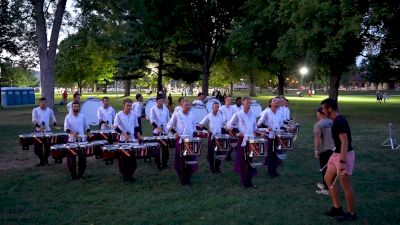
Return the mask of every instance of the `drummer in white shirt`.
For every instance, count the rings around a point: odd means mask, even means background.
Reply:
[[[86,119],[84,115],[79,112],[80,108],[80,102],[73,102],[71,106],[73,111],[65,117],[64,128],[65,132],[69,134],[68,142],[83,141],[87,141],[87,136],[86,134],[90,135],[90,129]],[[70,154],[67,155],[67,165],[71,174],[71,179],[74,180],[85,177],[83,175],[86,168],[86,155],[80,150],[77,155],[78,157],[78,174],[76,168],[76,155]]]
[[[203,101],[205,97],[203,93],[201,92],[199,92],[196,100],[194,100],[192,104],[195,105],[204,105],[204,102]]]
[[[56,126],[56,119],[54,115],[53,110],[47,107],[47,99],[43,97],[39,99],[39,107],[34,108],[32,112],[32,122],[35,126],[35,132],[51,132],[50,123],[50,118],[52,121],[54,126]],[[34,151],[40,161],[40,163],[36,165],[37,167],[41,166],[48,165],[48,158],[50,155],[50,145],[47,143],[40,144],[36,143],[34,145]]]
[[[158,95],[156,99],[156,106],[153,106],[150,110],[150,122],[154,129],[153,132],[153,136],[158,136],[163,135],[167,133],[166,125],[170,118],[168,108],[164,105],[164,101],[163,96]],[[161,144],[162,158],[162,162],[160,162],[160,153],[158,152],[154,152],[152,153],[158,168],[163,169],[168,168],[169,151],[168,146],[168,145]]]
[[[113,107],[109,105],[109,97],[103,97],[102,100],[103,106],[99,107],[97,111],[97,115],[99,120],[99,128],[102,130],[110,129],[111,128],[113,124],[113,120],[115,116],[115,111]]]
[[[257,169],[250,166],[249,160],[245,158],[247,141],[249,137],[254,135],[254,132],[257,128],[256,122],[256,118],[254,114],[250,109],[251,99],[248,97],[244,97],[242,101],[243,105],[243,109],[236,113],[234,115],[227,125],[228,130],[232,131],[234,127],[234,124],[237,124],[239,129],[237,150],[234,171],[240,174],[240,182],[245,188],[250,187],[257,188],[252,182],[252,177],[257,174]]]
[[[73,95],[73,100],[66,105],[68,112],[68,113],[72,114],[72,104],[73,102],[77,102],[80,103],[80,94],[77,92],[76,91]]]
[[[224,105],[220,107],[219,111],[222,116],[223,124],[225,124],[226,125],[237,111],[236,112],[235,106],[232,106],[231,103],[231,97],[229,96],[225,96],[224,101]],[[231,161],[232,159],[231,155],[233,150],[233,148],[231,148],[227,153],[227,155],[225,159],[227,161]],[[226,128],[224,126],[222,129],[222,133],[224,134],[228,134],[228,132]]]
[[[221,134],[221,132],[223,124],[223,120],[221,115],[219,112],[219,104],[218,102],[214,102],[212,106],[212,112],[210,113],[200,121],[199,125],[198,125],[200,129],[203,129],[205,124],[207,124],[209,128],[208,145],[208,152],[207,159],[208,159],[211,172],[216,173],[221,173],[220,164],[221,166],[221,160],[218,159],[214,157],[213,141],[213,135]]]
[[[137,115],[132,111],[132,106],[133,102],[130,98],[123,99],[123,106],[124,106],[123,110],[117,113],[115,117],[114,123],[114,127],[116,131],[120,134],[120,142],[131,142],[135,141],[135,138],[141,140],[143,139],[140,133],[139,128]],[[134,182],[133,174],[137,168],[136,158],[133,156],[129,157],[121,157],[118,161],[119,165],[119,169],[122,175],[122,180],[125,182]]]
[[[268,145],[268,155],[267,159],[265,163],[268,164],[268,177],[272,179],[278,176],[277,169],[277,168],[279,161],[278,157],[277,157],[275,152],[273,149],[273,143],[274,135],[273,133],[280,130],[283,125],[282,117],[281,116],[278,112],[277,108],[279,107],[279,99],[275,98],[273,98],[270,102],[270,106],[265,112],[259,119],[257,123],[258,127],[267,127],[270,133],[267,143]]]
[[[142,134],[142,124],[141,120],[143,116],[142,111],[143,113],[143,103],[142,105],[143,100],[143,96],[141,94],[137,94],[136,97],[137,102],[133,103],[132,110],[136,115],[137,117],[138,127],[140,134],[141,136]]]
[[[184,105],[186,100],[185,99],[184,97],[179,97],[178,100],[178,104],[174,109],[173,115],[174,114],[179,111],[182,110],[183,106]]]
[[[191,103],[187,101],[183,100],[184,101],[182,110],[180,110],[173,114],[171,118],[167,124],[167,129],[173,133],[176,137],[176,144],[175,161],[174,166],[182,185],[191,185],[190,177],[198,168],[197,164],[193,165],[186,165],[183,157],[181,154],[181,145],[182,141],[181,138],[182,136],[187,137],[192,137],[195,130],[196,125],[193,116],[190,112]]]
[[[237,97],[235,101],[235,106],[234,104],[233,108],[235,112],[235,113],[241,111],[239,110],[243,109],[242,103],[242,99],[241,97]]]

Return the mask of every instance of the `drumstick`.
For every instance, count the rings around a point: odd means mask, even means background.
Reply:
[[[71,149],[68,149],[69,152],[74,156],[78,155],[77,154],[76,152]]]
[[[318,170],[320,170],[321,173],[328,165],[328,162],[325,166]]]
[[[338,171],[337,175],[334,180],[332,184],[329,188],[333,189],[335,184],[337,180],[340,175],[339,176],[339,172]]]
[[[125,150],[121,149],[121,151],[126,157],[130,157],[131,155],[127,152]]]

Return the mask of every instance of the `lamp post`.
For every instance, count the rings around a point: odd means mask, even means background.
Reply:
[[[303,81],[305,75],[308,74],[309,70],[306,66],[304,66],[300,68],[299,72],[301,76],[300,85],[299,89],[300,89],[301,92],[301,88]]]

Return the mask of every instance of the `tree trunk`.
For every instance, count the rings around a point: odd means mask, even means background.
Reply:
[[[93,92],[97,92],[97,84],[95,82],[93,85]]]
[[[233,96],[233,82],[230,82],[230,96]]]
[[[163,77],[162,71],[164,62],[163,55],[163,50],[160,46],[159,52],[158,69],[157,86],[157,94],[160,93],[161,93],[162,89],[162,75]]]
[[[51,32],[49,46],[48,45],[47,37],[46,20],[44,14],[44,0],[31,0],[31,4],[33,5],[35,22],[36,22],[36,30],[38,49],[38,53],[40,62],[41,80],[42,96],[47,98],[47,103],[49,107],[55,109],[54,100],[55,72],[56,49],[57,49],[59,33],[61,26],[67,0],[59,0],[54,17],[52,30]]]
[[[250,75],[250,85],[249,90],[250,88],[249,92],[249,96],[254,97],[256,96],[255,84],[254,75],[252,72]]]
[[[130,90],[131,84],[131,80],[126,80],[122,81],[125,83],[123,83],[124,89],[124,97],[126,97],[130,96]]]
[[[209,56],[203,54],[203,66],[202,70],[203,74],[202,85],[202,93],[206,96],[208,96],[209,82],[210,69],[209,64]]]
[[[277,75],[278,79],[278,95],[280,96],[284,96],[284,90],[285,80],[283,75],[284,74],[280,72],[280,73],[281,74]]]
[[[330,66],[330,85],[329,94],[329,98],[338,99],[338,89],[339,87],[342,74],[342,70],[341,67],[334,63],[333,62]]]

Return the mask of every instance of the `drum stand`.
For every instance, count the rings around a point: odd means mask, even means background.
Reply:
[[[396,140],[393,136],[392,131],[392,123],[390,123],[388,124],[389,132],[389,138],[386,139],[382,144],[382,146],[389,147],[391,147],[392,150],[395,150],[400,149],[400,145],[398,145]]]

